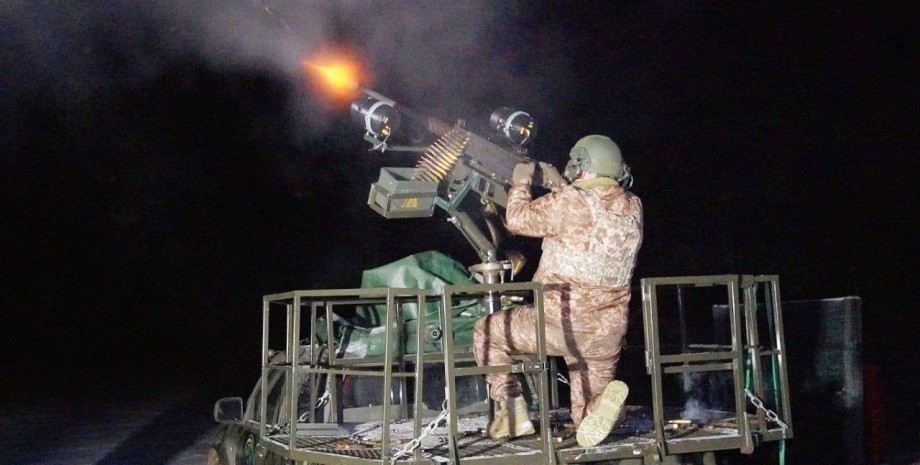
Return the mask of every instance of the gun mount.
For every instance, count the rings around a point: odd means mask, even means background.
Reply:
[[[358,86],[364,94],[351,105],[352,118],[365,130],[364,137],[372,146],[371,150],[421,152],[415,167],[382,167],[377,183],[372,183],[367,205],[386,218],[416,218],[433,216],[436,207],[442,209],[475,250],[484,264],[498,262],[500,256],[506,257],[513,275],[523,266],[524,257],[514,251],[500,250],[502,231],[499,209],[506,208],[508,189],[512,184],[512,171],[517,164],[530,161],[527,147],[535,135],[534,123],[528,113],[503,106],[492,113],[489,122],[493,137],[485,137],[468,129],[462,119],[453,125],[404,107],[374,91]],[[389,141],[403,121],[402,116],[423,126],[435,139],[426,147],[390,145]],[[467,198],[471,195],[479,198],[480,218],[473,218]],[[537,186],[550,188],[538,181]]]

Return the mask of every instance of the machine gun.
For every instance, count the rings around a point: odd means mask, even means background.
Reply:
[[[364,137],[372,146],[371,150],[422,152],[415,167],[382,167],[378,180],[371,185],[368,201],[370,207],[386,218],[415,218],[432,216],[436,207],[445,211],[450,222],[455,225],[475,250],[482,262],[470,270],[482,274],[486,281],[496,282],[505,270],[511,270],[512,278],[524,265],[524,256],[516,251],[500,249],[501,236],[499,208],[504,209],[507,205],[508,188],[512,185],[512,171],[517,164],[530,161],[527,148],[535,133],[534,123],[528,113],[503,106],[492,113],[487,125],[492,135],[485,137],[468,129],[462,119],[451,125],[436,118],[419,114],[372,90],[359,86],[362,94],[351,106],[352,118],[364,131]],[[388,140],[399,128],[404,116],[421,125],[436,138],[430,145],[421,147],[390,145]],[[481,219],[489,236],[469,212],[469,202],[465,202],[471,194],[480,198]],[[548,188],[541,179],[536,179],[535,185]]]

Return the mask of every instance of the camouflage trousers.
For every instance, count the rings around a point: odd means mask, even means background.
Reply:
[[[571,397],[571,417],[576,426],[582,421],[588,410],[593,399],[602,393],[607,384],[614,379],[627,324],[629,291],[627,287],[609,306],[580,314],[571,311],[549,292],[545,301],[546,341],[548,355],[563,357],[568,368]],[[534,307],[529,305],[501,311],[486,316],[477,321],[474,328],[474,354],[480,366],[513,364],[513,353],[537,353],[536,317]],[[521,383],[514,374],[486,374],[490,398],[503,402],[506,398],[522,395]]]

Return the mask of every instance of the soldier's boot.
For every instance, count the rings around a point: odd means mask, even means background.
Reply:
[[[614,380],[607,385],[602,394],[592,402],[587,414],[577,428],[576,437],[577,443],[583,447],[593,447],[603,441],[625,418],[625,401],[628,394],[628,386],[620,380]]]
[[[491,438],[496,439],[507,437],[516,437],[534,434],[536,432],[534,426],[530,420],[526,402],[522,396],[509,397],[506,402],[499,402],[499,407],[496,412],[494,420],[488,424],[488,433]]]

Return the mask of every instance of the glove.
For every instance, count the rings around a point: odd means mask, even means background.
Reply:
[[[538,164],[541,173],[540,180],[543,186],[549,189],[561,187],[567,184],[563,177],[553,165],[541,161]]]
[[[515,184],[519,184],[524,183],[530,185],[534,174],[536,165],[531,162],[523,162],[516,165],[512,173],[512,182]]]

